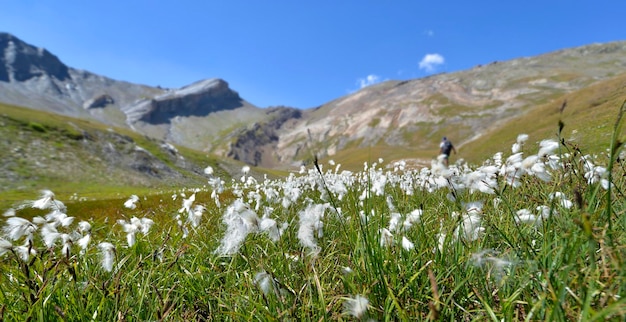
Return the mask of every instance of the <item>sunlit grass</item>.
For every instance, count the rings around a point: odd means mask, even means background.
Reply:
[[[12,203],[5,207],[0,245],[0,316],[7,320],[264,320],[535,320],[623,320],[626,316],[625,216],[626,165],[621,126],[626,103],[620,102],[620,112],[607,126],[608,144],[597,153],[587,153],[582,142],[566,137],[569,114],[557,112],[550,137],[514,136],[506,150],[476,164],[459,164],[446,168],[440,161],[423,168],[408,168],[404,163],[384,161],[393,154],[373,157],[357,171],[344,171],[343,165],[315,159],[299,173],[280,178],[255,179],[244,166],[239,177],[225,180],[209,167],[204,187],[158,190],[116,186],[84,188],[70,185],[56,192],[11,192]]]
[[[209,170],[205,187],[167,190],[102,190],[109,198],[81,199],[81,193],[73,195],[32,192],[5,214],[0,245],[0,311],[4,320],[264,320],[508,320],[623,320],[626,316],[626,271],[624,264],[626,245],[624,206],[626,163],[620,137],[622,114],[610,126],[612,144],[594,156],[567,140],[560,142],[559,124],[555,123],[555,135],[536,145],[543,138],[519,136],[510,141],[521,154],[505,152],[486,159],[478,165],[462,164],[446,167],[435,161],[429,167],[416,169],[376,159],[354,172],[343,171],[341,165],[317,160],[297,174],[278,179],[254,179],[245,167],[241,177],[225,180]]]

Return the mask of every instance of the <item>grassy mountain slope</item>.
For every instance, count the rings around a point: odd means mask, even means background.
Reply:
[[[0,103],[0,158],[3,162],[0,166],[0,191],[2,195],[2,207],[18,200],[24,200],[23,194],[32,195],[33,191],[50,188],[62,198],[69,201],[76,192],[81,197],[97,196],[101,198],[109,196],[126,196],[132,188],[133,193],[169,188],[201,186],[207,183],[208,178],[202,170],[209,165],[213,167],[216,175],[227,181],[232,177],[240,175],[242,163],[226,159],[219,159],[198,151],[183,147],[176,147],[126,129],[114,128],[95,122]]]
[[[353,164],[360,169],[374,151],[381,151],[393,158],[431,158],[435,156],[441,136],[449,136],[460,147],[498,129],[504,123],[524,115],[538,106],[557,101],[561,104],[563,96],[615,77],[626,71],[626,41],[565,49],[537,56],[490,63],[459,72],[438,74],[423,78],[403,81],[388,81],[370,86],[330,102],[316,109],[306,111],[300,121],[279,133],[279,141],[276,148],[283,164],[309,158],[311,149],[321,158],[346,159],[346,167]]]
[[[463,133],[455,122],[439,124],[438,136],[447,134],[457,145],[458,155],[453,155],[453,161],[461,157],[469,162],[480,162],[500,151],[509,151],[518,134],[524,133],[530,136],[528,145],[532,146],[544,139],[557,139],[558,125],[559,119],[565,123],[562,135],[565,140],[577,145],[585,153],[597,153],[605,151],[609,144],[617,113],[622,103],[626,98],[626,73],[565,95],[555,96],[547,102],[539,103],[533,107],[527,108],[527,112],[515,117],[502,120],[495,124],[485,124],[484,128],[491,128],[487,133],[471,138],[472,134]],[[353,170],[363,169],[363,162],[376,162],[381,157],[387,162],[398,160],[405,160],[410,164],[416,166],[429,165],[431,160],[439,153],[437,148],[421,148],[392,147],[382,144],[369,147],[359,147],[359,141],[329,157],[325,157],[323,161],[332,159],[346,169]],[[311,142],[308,146],[311,156],[317,152],[315,144]],[[559,112],[564,101],[568,101],[563,113]],[[408,134],[417,138],[419,132]]]
[[[564,123],[561,137],[571,144],[576,145],[584,154],[595,154],[606,151],[609,146],[612,133],[618,112],[626,97],[626,73],[555,99],[550,102],[537,106],[523,115],[513,119],[477,139],[462,146],[460,156],[471,162],[479,162],[497,151],[509,151],[518,134],[524,133],[529,135],[528,145],[536,145],[541,139],[558,139],[559,119]],[[564,102],[566,102],[565,108],[560,112]]]

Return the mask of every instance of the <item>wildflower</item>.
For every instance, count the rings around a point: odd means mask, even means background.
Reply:
[[[482,227],[480,215],[479,214],[480,212],[475,209],[468,210],[466,214],[462,214],[462,220],[458,227],[455,230],[455,236],[458,238],[462,237],[469,241],[477,240],[484,231],[484,227]],[[458,216],[459,214],[453,213],[454,216]]]
[[[277,242],[283,234],[284,230],[288,227],[288,223],[283,223],[279,229],[278,224],[274,219],[269,218],[269,213],[274,209],[270,208],[266,208],[266,212],[260,221],[259,226],[259,230],[267,233],[269,237],[273,242]]]
[[[58,210],[54,210],[54,211],[46,215],[45,217],[46,221],[56,227],[63,226],[61,227],[66,227],[72,224],[74,217],[70,217],[66,214]]]
[[[48,190],[43,190],[41,191],[42,195],[41,198],[33,202],[32,205],[33,208],[43,209],[47,209],[48,208],[52,205],[52,201],[54,200],[54,194],[52,191]]]
[[[41,229],[40,233],[41,233],[42,238],[47,248],[52,248],[54,245],[56,241],[61,235],[57,230],[54,225],[49,224],[45,224]]]
[[[380,239],[380,245],[384,247],[385,246],[391,246],[393,243],[393,236],[391,232],[387,229],[385,228],[381,228],[383,229],[380,229],[381,236]]]
[[[259,220],[256,214],[240,199],[236,199],[226,210],[221,221],[227,226],[226,232],[215,252],[216,253],[225,256],[229,256],[237,253],[249,233],[257,231],[258,229]]]
[[[401,218],[401,214],[397,212],[394,212],[390,214],[390,216],[391,218],[389,222],[389,226],[388,230],[393,232],[397,231],[399,227],[398,228]]]
[[[402,239],[402,247],[407,251],[412,250],[414,247],[414,243],[413,243],[405,236],[403,236]]]
[[[139,200],[139,197],[136,195],[131,195],[131,196],[124,204],[125,207],[130,209],[134,209],[136,208],[136,204]]]
[[[3,229],[5,236],[14,241],[26,236],[28,240],[32,242],[33,234],[37,229],[35,225],[26,219],[19,217],[11,217],[6,220],[5,227],[4,225]]]
[[[526,142],[528,140],[529,136],[526,134],[519,134],[517,137],[516,142],[520,144],[522,144]]]
[[[573,202],[567,199],[564,193],[558,191],[550,194],[550,198],[551,200],[555,199],[563,208],[569,209],[573,206]]]
[[[260,288],[264,295],[267,295],[276,291],[276,283],[274,279],[271,275],[264,271],[263,271],[256,273],[254,279],[254,284],[255,284]]]
[[[521,134],[517,136],[516,143],[513,144],[512,149],[512,153],[514,154],[520,152],[524,144],[527,140],[528,139],[528,135],[526,134]]]
[[[69,258],[70,256],[70,249],[73,242],[69,234],[61,234],[62,246],[63,244],[62,248],[61,253],[67,257],[65,258]]]
[[[353,298],[348,298],[344,304],[344,312],[347,314],[352,316],[356,318],[361,318],[367,311],[369,306],[369,302],[367,298],[361,295],[358,295]]]
[[[117,223],[121,225],[123,229],[127,234],[127,238],[128,246],[131,247],[135,244],[136,238],[136,233],[140,232],[145,235],[148,233],[151,227],[154,223],[154,221],[148,218],[142,218],[140,219],[136,217],[132,217],[127,223],[125,220],[118,220]]]
[[[77,240],[77,242],[76,242],[82,250],[86,250],[87,247],[91,239],[91,234],[87,233],[89,234],[86,234]]]
[[[406,231],[410,229],[413,225],[418,223],[420,222],[423,211],[422,209],[416,209],[406,215],[405,219],[403,223],[403,230]]]
[[[311,204],[304,210],[299,212],[300,222],[298,233],[298,238],[302,246],[310,249],[313,254],[316,254],[320,249],[316,242],[316,237],[320,239],[323,235],[323,219],[325,210],[329,207],[329,204]]]
[[[204,206],[200,205],[196,205],[193,211],[189,211],[188,216],[188,220],[190,223],[192,227],[198,227],[200,222],[201,217],[206,208]]]
[[[373,179],[372,186],[372,190],[376,196],[382,196],[384,193],[385,186],[387,182],[387,178],[386,176],[381,174]]]
[[[28,262],[30,258],[30,256],[34,256],[37,254],[36,250],[32,247],[32,241],[28,240],[26,240],[25,244],[20,246],[13,247],[14,252],[15,252],[20,259],[24,262]]]
[[[446,241],[446,237],[447,237],[445,233],[441,233],[441,232],[437,234],[437,238],[438,242],[437,250],[439,250],[439,252],[443,252],[443,249],[445,245]]]
[[[517,211],[516,214],[515,221],[519,223],[529,224],[537,226],[541,226],[542,222],[540,219],[542,217],[538,217],[530,212],[529,210],[524,208]]]
[[[553,140],[542,140],[539,145],[540,145],[540,148],[537,154],[540,157],[544,157],[555,153],[553,152],[558,149],[559,145],[559,143]]]
[[[108,272],[112,272],[115,250],[115,246],[112,244],[108,242],[102,242],[98,244],[98,247],[101,251],[102,258],[101,265],[104,270]]]
[[[2,238],[0,238],[0,256],[4,255],[4,254],[13,249],[13,246],[11,242],[6,240]]]
[[[477,266],[482,268],[489,264],[497,280],[501,280],[506,273],[506,269],[507,269],[515,265],[515,262],[507,259],[496,257],[497,252],[493,250],[487,249],[475,254],[472,254],[471,259],[472,263]]]
[[[135,236],[138,230],[138,227],[132,223],[131,222],[127,222],[123,220],[119,220],[117,221],[121,226],[122,224],[123,231],[127,233],[126,237],[127,239],[128,247],[132,247],[135,244],[136,238]]]
[[[551,210],[550,207],[549,207],[545,205],[539,205],[541,206],[537,206],[536,209],[538,212],[539,217],[540,217],[543,219],[547,219],[553,214],[557,214],[556,211],[557,210]]]
[[[195,200],[195,193],[194,193],[187,199],[183,199],[183,206],[177,211],[180,213],[186,212],[187,213],[191,211],[191,208]]]
[[[90,233],[91,231],[91,225],[89,222],[85,221],[80,221],[78,224],[80,232],[85,233]]]
[[[204,173],[210,176],[211,175],[213,175],[214,171],[214,170],[211,166],[207,166],[204,170]]]

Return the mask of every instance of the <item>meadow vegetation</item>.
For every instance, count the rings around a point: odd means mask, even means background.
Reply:
[[[566,320],[623,320],[626,316],[626,219],[625,215],[626,165],[621,126],[626,103],[622,103],[618,116],[612,120],[608,143],[602,152],[590,154],[563,136],[565,125],[560,119],[554,136],[542,137],[520,134],[509,143],[510,148],[475,164],[459,163],[446,168],[438,157],[429,167],[411,169],[401,162],[386,163],[384,159],[364,164],[360,171],[348,171],[332,161],[314,163],[281,179],[255,179],[244,166],[240,177],[226,181],[210,166],[206,167],[207,185],[153,194],[129,193],[124,199],[82,202],[57,199],[52,191],[43,191],[39,199],[24,202],[4,211],[0,249],[0,320],[100,320],[104,321],[151,320],[313,320],[453,320],[457,321]]]

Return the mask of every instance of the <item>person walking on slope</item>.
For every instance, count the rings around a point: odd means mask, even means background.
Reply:
[[[449,162],[449,157],[452,150],[456,154],[457,152],[451,141],[448,140],[447,137],[443,137],[443,138],[440,144],[440,154],[444,155],[444,159],[443,160],[446,167],[448,166]]]

